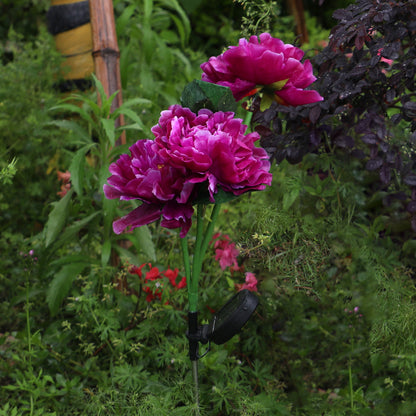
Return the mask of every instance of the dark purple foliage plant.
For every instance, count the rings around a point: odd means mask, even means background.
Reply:
[[[396,230],[385,228],[382,233],[396,231],[402,241],[411,238],[416,230],[416,158],[415,151],[416,129],[416,1],[357,0],[355,4],[336,11],[333,16],[339,21],[331,32],[328,44],[323,51],[310,58],[317,78],[313,87],[324,97],[323,101],[296,107],[275,104],[261,112],[259,98],[250,103],[256,131],[260,132],[262,145],[277,163],[286,160],[293,164],[300,163],[308,153],[329,153],[348,162],[358,163],[365,179],[365,193],[368,200],[379,198],[378,214],[383,213],[388,219],[386,223],[395,224]],[[315,171],[321,175],[332,173]]]

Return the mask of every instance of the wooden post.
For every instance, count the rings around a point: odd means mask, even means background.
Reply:
[[[122,105],[121,81],[120,74],[119,57],[120,53],[118,47],[112,0],[89,0],[90,8],[90,19],[92,27],[93,49],[93,53],[95,68],[95,73],[97,77],[102,84],[105,92],[109,96],[115,92],[119,91],[112,103],[111,111],[113,111]],[[125,132],[117,140],[116,144],[126,144]],[[116,127],[124,124],[124,117],[121,115],[116,121]]]
[[[303,0],[286,0],[287,6],[289,10],[294,17],[296,25],[296,33],[299,38],[301,44],[309,42],[307,27],[306,26],[304,10],[303,4]]]

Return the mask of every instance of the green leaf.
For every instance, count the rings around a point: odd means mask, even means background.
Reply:
[[[110,239],[107,239],[102,246],[101,258],[101,262],[102,266],[106,266],[108,263],[110,259],[112,246],[111,241]]]
[[[76,140],[71,140],[71,144],[82,145],[92,142],[91,135],[79,124],[81,123],[69,120],[53,120],[45,124],[46,125],[56,126],[63,129],[67,130],[72,133]]]
[[[126,249],[116,244],[115,246],[114,244],[114,248],[118,253],[121,258],[125,258],[130,264],[136,265],[140,265],[142,262],[140,258],[129,250]]]
[[[106,134],[106,135],[112,146],[115,146],[115,124],[113,119],[106,119],[102,118],[100,120]]]
[[[196,112],[203,108],[207,108],[214,112],[221,111],[230,111],[235,112],[237,107],[236,102],[229,88],[198,80],[195,80],[186,85],[182,94],[181,99],[182,106],[189,108],[191,111]]]
[[[96,144],[92,143],[83,147],[77,151],[73,158],[69,167],[69,170],[71,174],[71,183],[74,188],[76,193],[80,196],[82,195],[82,191],[84,184],[85,169],[84,171],[85,163],[85,154]]]
[[[74,191],[72,187],[60,201],[54,203],[54,208],[50,213],[46,224],[44,230],[45,246],[48,247],[52,242],[56,240],[63,228],[66,220],[69,203]]]
[[[63,103],[65,104],[60,104],[51,108],[50,107],[50,111],[59,110],[63,110],[68,111],[72,113],[76,113],[78,114],[86,121],[91,125],[95,125],[94,121],[91,117],[85,110],[78,106],[73,104],[69,104]]]
[[[214,195],[215,203],[219,204],[228,202],[238,197],[238,196],[230,192],[226,192],[219,187],[218,188],[218,192]],[[206,186],[200,186],[200,190],[204,191],[203,192],[199,192],[198,196],[195,200],[195,204],[210,204],[214,203],[210,201],[210,199],[208,191],[206,190]]]
[[[123,234],[123,239],[127,239],[131,241],[137,251],[142,252],[149,260],[156,261],[156,255],[155,246],[152,239],[152,236],[148,227],[146,225],[135,228],[132,233],[127,234]]]
[[[54,248],[61,246],[66,243],[72,241],[73,237],[83,228],[97,216],[102,212],[100,211],[95,211],[94,213],[81,220],[75,222],[69,226],[60,234],[58,238],[54,244]]]
[[[50,265],[55,269],[59,269],[66,265],[70,264],[81,263],[86,263],[86,258],[85,254],[72,254],[60,258],[51,262]],[[98,262],[93,259],[89,259],[88,264],[98,264],[96,263]]]
[[[261,100],[260,106],[260,110],[263,111],[264,111],[270,108],[270,107],[274,101],[273,96],[269,94],[265,93],[263,93]]]
[[[117,116],[121,113],[127,108],[129,108],[136,105],[139,105],[144,106],[142,105],[148,106],[152,105],[152,101],[148,99],[138,97],[136,98],[129,99],[123,102],[121,106],[116,109],[113,113],[116,117]]]
[[[134,5],[130,5],[124,9],[122,13],[116,20],[117,33],[119,37],[121,35],[120,34],[124,33],[127,26],[130,20],[130,19],[134,14],[136,10],[136,6]]]
[[[290,208],[298,197],[300,193],[300,189],[297,188],[290,191],[291,192],[286,192],[283,196],[283,210],[286,211]]]
[[[118,201],[114,199],[108,199],[104,197],[103,202],[103,206],[104,228],[104,233],[105,237],[107,237],[111,235],[112,231],[112,223],[114,219],[117,205]]]
[[[140,117],[137,113],[132,110],[128,108],[123,108],[119,113],[126,115],[128,117],[133,121],[139,126],[141,130],[145,131],[147,129],[146,128]],[[125,128],[129,128],[128,124]]]
[[[58,272],[53,279],[49,288],[47,292],[46,300],[50,310],[52,316],[56,315],[63,300],[67,295],[71,287],[73,282],[77,275],[83,271],[88,265],[88,263],[83,262],[81,263],[71,263],[64,266]]]

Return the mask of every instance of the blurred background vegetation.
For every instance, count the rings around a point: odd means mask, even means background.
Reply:
[[[46,29],[46,13],[50,5],[47,0],[2,0],[0,10],[0,415],[194,415],[185,333],[186,296],[180,292],[167,293],[164,302],[148,305],[141,295],[142,282],[128,274],[127,262],[151,262],[162,270],[181,266],[177,234],[152,225],[129,237],[128,249],[119,251],[121,264],[113,265],[103,253],[109,227],[107,213],[122,213],[114,206],[105,206],[99,191],[108,172],[108,162],[92,151],[107,139],[101,123],[109,116],[95,107],[96,93],[91,88],[74,99],[86,113],[57,111],[64,95],[56,89],[62,57],[56,52],[53,39]],[[273,167],[273,187],[257,195],[246,195],[224,206],[217,228],[238,244],[241,264],[258,275],[261,305],[245,331],[224,346],[216,346],[201,362],[201,404],[208,415],[414,415],[416,402],[415,247],[414,240],[404,241],[383,234],[383,219],[370,212],[378,207],[364,205],[368,184],[361,182],[356,162],[329,154],[310,154],[297,166],[285,162]],[[303,0],[308,43],[300,35],[288,1],[215,0],[114,0],[124,100],[142,98],[126,118],[135,128],[127,131],[127,143],[150,136],[150,130],[165,107],[178,102],[184,85],[201,75],[199,65],[245,35],[268,30],[288,43],[300,44],[310,57],[323,47],[334,24],[333,11],[354,2],[343,0]],[[202,289],[203,319],[210,319],[210,309],[218,309],[234,291],[230,281],[241,283],[241,276],[219,271],[212,252],[204,265]],[[56,174],[69,170],[78,179],[67,199],[57,196],[62,184]],[[318,176],[329,169],[334,175]]]

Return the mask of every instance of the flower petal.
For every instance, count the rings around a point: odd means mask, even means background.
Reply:
[[[129,225],[133,229],[143,225],[145,225],[155,221],[159,219],[161,214],[161,207],[156,205],[143,203],[142,205],[135,209],[125,216],[118,220],[113,222],[113,229],[116,234],[121,234]]]

